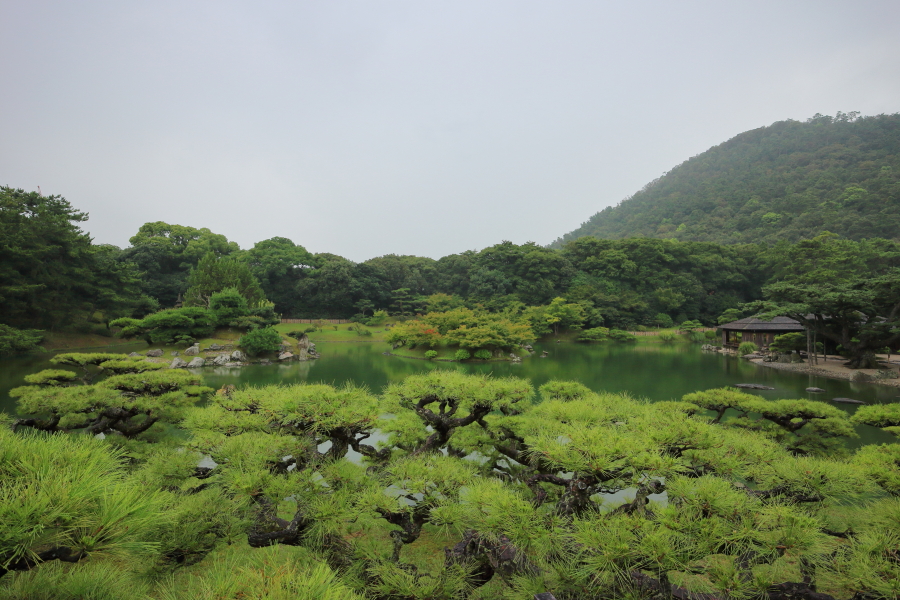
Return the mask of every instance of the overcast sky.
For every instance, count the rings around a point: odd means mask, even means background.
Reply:
[[[782,120],[857,110],[867,115],[900,112],[900,1],[735,1],[409,1],[169,2],[0,0],[0,185],[60,194],[91,217],[84,227],[98,242],[126,246],[141,224],[152,220],[212,229],[247,248],[264,239],[282,235],[314,252],[331,252],[358,261],[390,253],[437,257],[504,241],[548,243],[685,160],[744,131]]]

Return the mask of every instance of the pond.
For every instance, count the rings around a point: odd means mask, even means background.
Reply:
[[[497,362],[475,363],[434,362],[385,356],[386,343],[317,343],[322,358],[315,361],[236,368],[206,368],[202,370],[207,385],[217,388],[227,384],[260,386],[275,383],[321,382],[338,385],[350,381],[368,386],[376,394],[388,383],[398,381],[409,375],[433,369],[455,369],[470,373],[491,373],[497,376],[515,376],[529,379],[536,387],[552,379],[578,380],[592,389],[628,393],[635,397],[657,401],[679,399],[688,392],[742,383],[759,383],[776,389],[751,392],[770,399],[801,398],[828,400],[834,397],[848,397],[871,403],[897,402],[900,388],[822,378],[760,367],[738,358],[701,351],[699,345],[681,343],[669,344],[642,342],[634,344],[608,344],[536,343],[534,356],[524,358],[522,363]],[[3,360],[0,364],[0,411],[15,412],[15,401],[7,394],[11,388],[23,384],[23,376],[49,367],[49,355]],[[850,445],[892,442],[896,439],[878,428],[858,427],[861,439],[851,441]],[[826,389],[826,394],[811,394],[804,391],[808,386]],[[835,405],[852,415],[856,405]],[[136,348],[132,346],[106,350],[129,352]],[[550,354],[547,358],[538,358],[544,349]]]

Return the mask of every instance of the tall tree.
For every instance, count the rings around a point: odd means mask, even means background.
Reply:
[[[258,307],[263,305],[266,301],[265,295],[258,282],[251,272],[247,264],[231,257],[218,257],[212,253],[208,253],[191,272],[188,281],[189,288],[185,294],[184,306],[195,306],[208,307],[212,295],[227,288],[233,288],[245,298],[250,307]]]
[[[211,253],[216,256],[227,256],[239,251],[238,244],[228,241],[224,235],[213,233],[207,228],[196,228],[157,221],[145,223],[129,241],[132,246],[124,251],[123,258],[136,264],[142,273],[143,291],[150,296],[157,299],[164,308],[174,306],[180,294],[184,294],[188,286],[187,279],[190,272],[206,254]]]
[[[289,316],[299,313],[296,289],[297,283],[301,280],[303,271],[312,268],[315,263],[314,257],[303,247],[284,237],[275,237],[255,243],[253,248],[242,254],[241,260],[247,263],[252,273],[258,280],[267,298],[274,303],[276,311]]]
[[[39,193],[4,187],[0,190],[0,322],[17,327],[51,328],[85,319],[98,310],[110,312],[107,318],[128,315],[139,300],[138,281],[132,265],[116,261],[117,248],[106,246],[92,247],[90,236],[77,225],[88,219],[88,215],[75,209],[61,196],[43,196]]]

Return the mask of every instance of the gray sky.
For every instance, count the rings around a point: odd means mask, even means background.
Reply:
[[[857,110],[867,114],[900,112],[900,1],[739,1],[387,1],[253,2],[0,0],[0,184],[62,195],[92,216],[85,226],[98,242],[125,246],[141,224],[156,220],[212,229],[247,248],[264,239],[282,235],[314,252],[331,252],[359,261],[389,253],[438,257],[507,240],[547,244],[681,162],[741,132],[782,120]]]

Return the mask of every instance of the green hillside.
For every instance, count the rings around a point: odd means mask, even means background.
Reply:
[[[793,241],[829,231],[854,240],[873,237],[896,238],[900,235],[900,114],[858,117],[856,113],[840,113],[835,117],[817,115],[805,122],[784,121],[743,133],[684,162],[621,203],[598,212],[578,228],[554,242],[555,247],[584,236],[615,239],[638,236],[724,243],[772,242],[783,239]]]

